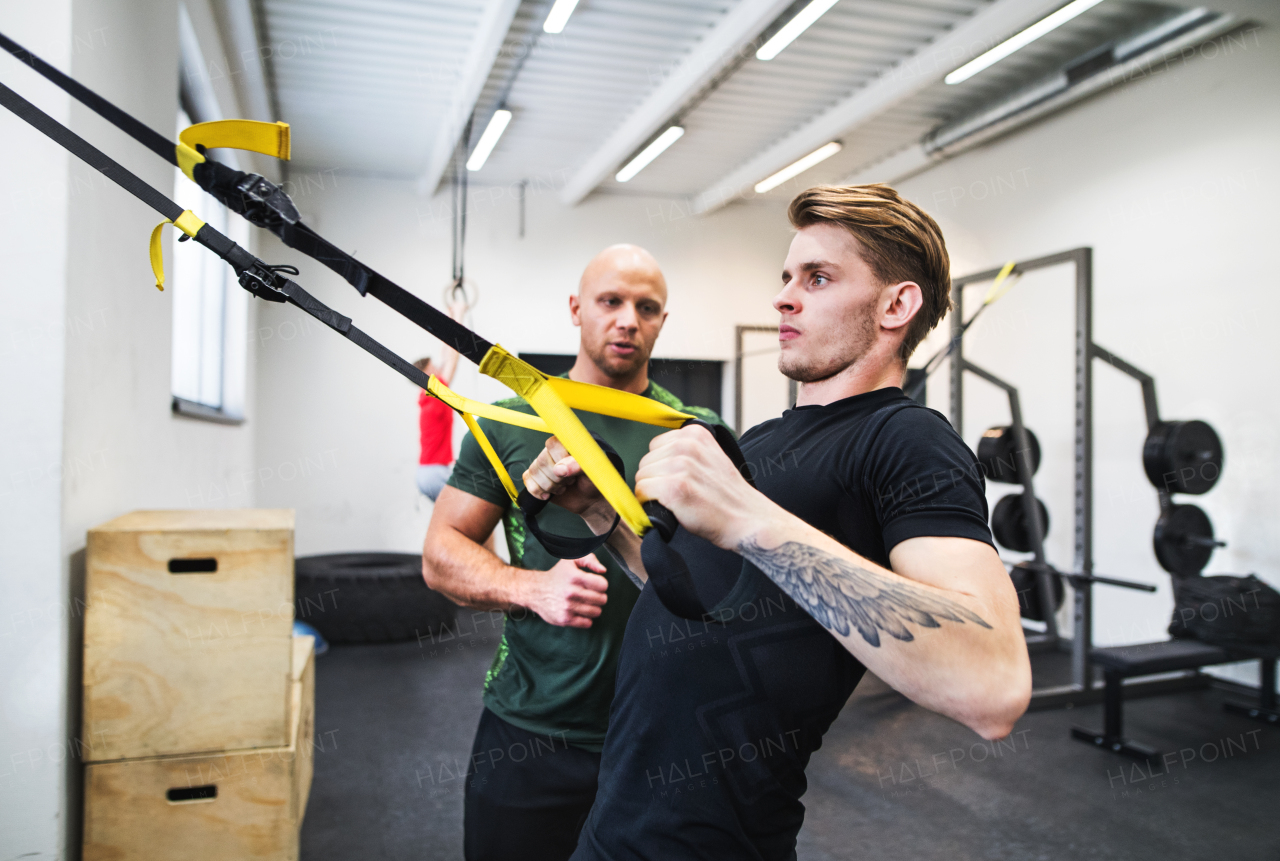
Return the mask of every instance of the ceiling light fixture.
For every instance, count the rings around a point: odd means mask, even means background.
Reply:
[[[614,176],[619,183],[625,183],[631,179],[647,166],[684,134],[684,128],[680,126],[671,126],[655,139],[629,162]]]
[[[951,85],[958,84],[970,78],[1102,2],[1102,0],[1075,0],[948,74],[944,79],[945,83]]]
[[[757,59],[765,61],[773,59],[803,33],[835,4],[838,0],[813,0],[755,52]]]
[[[771,190],[815,165],[834,155],[842,149],[842,143],[838,141],[832,141],[800,159],[755,185],[754,189],[756,193],[761,194]]]
[[[468,170],[473,172],[478,171],[482,168],[512,118],[512,111],[504,109],[498,109],[493,115],[467,161],[466,166]]]
[[[556,34],[561,33],[580,0],[556,0],[543,25],[543,30],[548,33]]]

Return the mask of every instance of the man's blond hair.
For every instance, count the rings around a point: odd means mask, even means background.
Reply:
[[[858,240],[862,257],[883,286],[911,280],[921,287],[923,305],[909,323],[897,356],[905,363],[920,343],[950,309],[949,257],[941,231],[936,222],[917,206],[901,197],[895,189],[882,183],[857,186],[818,186],[800,193],[790,204],[788,214],[791,224],[798,230],[823,222],[843,226]]]

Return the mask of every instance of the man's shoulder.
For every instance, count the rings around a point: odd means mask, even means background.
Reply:
[[[703,421],[728,427],[728,425],[715,411],[705,407],[685,404],[671,392],[655,382],[651,381],[647,396],[673,409],[691,414]]]

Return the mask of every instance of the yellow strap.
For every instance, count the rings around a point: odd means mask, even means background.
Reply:
[[[471,414],[462,411],[461,415],[479,444],[486,457],[490,462],[509,496],[514,503],[517,498],[518,493],[512,480],[504,465],[476,420]]]
[[[632,491],[570,407],[559,395],[556,387],[548,384],[548,378],[534,367],[512,355],[496,344],[485,356],[480,365],[481,372],[502,382],[526,400],[575,459],[600,492],[636,534],[641,535],[652,527],[649,519]]]
[[[695,416],[681,412],[650,398],[601,386],[593,385],[558,377],[547,377],[546,382],[570,408],[577,409],[674,429],[680,427]]]
[[[291,159],[290,126],[283,122],[270,123],[250,120],[231,119],[194,124],[180,133],[176,153],[179,166],[188,177],[194,179],[193,170],[195,165],[205,161],[205,157],[197,149],[197,145],[203,145],[206,149],[231,148],[256,152],[285,160]]]
[[[434,376],[429,378],[427,391],[463,415],[470,414],[500,422],[550,434],[553,432],[542,419],[536,416],[472,400],[455,393]]]
[[[149,245],[150,261],[156,280],[157,289],[163,292],[164,278],[161,238],[162,230],[165,225],[171,223],[168,218],[156,225],[151,233]],[[185,210],[173,224],[189,236],[194,237],[205,223],[196,216],[189,210]]]
[[[989,305],[1003,296],[1015,284],[1017,279],[1011,281],[1001,289],[1001,287],[1015,267],[1015,261],[1010,261],[1005,264],[997,275],[983,302],[984,305]]]
[[[635,495],[572,410],[578,409],[669,428],[679,428],[693,416],[646,397],[613,389],[546,375],[496,345],[481,362],[481,372],[503,383],[523,397],[534,409],[536,416],[475,401],[458,395],[434,377],[429,378],[427,391],[461,414],[512,500],[516,499],[518,492],[512,479],[476,420],[477,416],[556,436],[633,531],[642,535],[651,525]]]
[[[472,400],[457,394],[432,375],[428,380],[427,392],[445,403],[460,414],[473,434],[513,502],[518,497],[518,491],[504,465],[476,420],[476,416],[549,434],[551,430],[544,421],[536,416]]]

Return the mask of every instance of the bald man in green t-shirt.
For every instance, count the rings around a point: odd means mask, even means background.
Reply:
[[[465,795],[465,856],[468,861],[558,861],[569,858],[593,801],[623,632],[639,589],[610,557],[556,560],[533,539],[473,436],[465,437],[453,474],[436,503],[423,551],[424,575],[428,585],[466,607],[505,612],[503,637],[485,681],[484,704],[470,762]],[[579,352],[568,378],[647,396],[710,422],[723,423],[713,411],[686,405],[647,378],[649,358],[665,320],[666,280],[651,253],[630,244],[606,248],[589,263],[569,304],[571,319],[581,330]],[[665,429],[582,411],[583,424],[611,444],[623,458],[629,482],[652,439]],[[511,476],[519,477],[543,449],[547,435],[481,419],[482,427]],[[545,531],[566,535],[590,535],[579,517],[550,505],[538,518]],[[511,565],[481,546],[500,520],[504,523]],[[523,400],[515,397],[498,405],[532,413]]]

